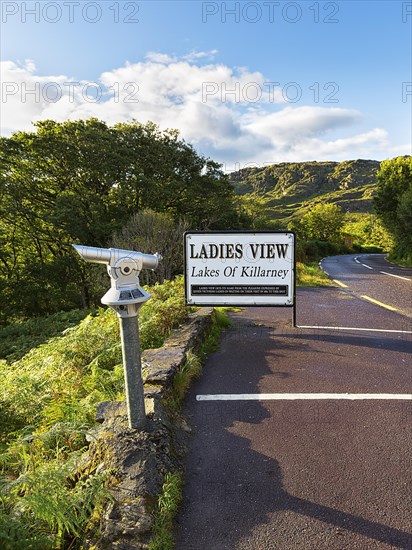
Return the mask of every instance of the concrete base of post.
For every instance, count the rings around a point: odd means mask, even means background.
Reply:
[[[146,424],[146,418],[143,383],[141,365],[140,340],[139,336],[138,319],[137,315],[132,317],[119,317],[125,380],[125,387],[128,417],[130,427],[136,429],[143,429]]]

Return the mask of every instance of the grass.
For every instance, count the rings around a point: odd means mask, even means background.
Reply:
[[[173,380],[173,386],[172,390],[174,405],[175,410],[179,404],[182,402],[183,398],[191,384],[192,380],[200,376],[202,371],[202,364],[199,356],[191,351],[187,351],[185,362],[175,376]]]
[[[79,469],[82,453],[76,452],[67,457],[63,454],[51,461],[41,460],[41,456],[30,456],[31,467],[15,479],[3,483],[0,504],[0,537],[1,549],[35,548],[46,550],[57,548],[72,548],[75,539],[81,537],[92,513],[109,495],[105,486],[105,476],[99,474],[81,475]]]
[[[206,338],[203,343],[199,352],[199,356],[202,362],[203,362],[208,355],[213,352],[217,350],[219,346],[220,337],[224,329],[229,327],[232,323],[232,322],[227,313],[230,308],[219,307],[215,307],[214,310],[213,321],[212,326]]]
[[[387,258],[389,262],[399,266],[406,267],[412,267],[412,252],[406,259],[405,257],[399,258],[396,254],[392,253],[393,254],[389,254]]]
[[[198,352],[189,351],[186,355],[186,359],[184,364],[176,374],[173,380],[172,394],[166,399],[166,404],[172,412],[176,413],[180,412],[183,399],[193,380],[201,375],[202,369],[202,365],[209,354],[218,349],[219,342],[222,331],[232,323],[227,314],[227,308],[217,307],[213,311],[212,325],[203,343]]]
[[[149,550],[174,550],[173,521],[177,513],[182,500],[182,495],[183,481],[181,472],[175,472],[166,474],[161,493],[158,498],[155,512],[154,521],[153,533],[151,541],[149,545]]]
[[[323,270],[319,267],[318,263],[314,262],[305,264],[301,262],[297,262],[296,266],[297,270],[297,285],[305,287],[323,287],[334,286],[333,283]]]

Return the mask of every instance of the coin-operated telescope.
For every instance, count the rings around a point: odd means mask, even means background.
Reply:
[[[139,279],[139,275],[142,269],[156,269],[162,256],[156,254],[152,255],[133,251],[110,248],[109,249],[75,245],[72,246],[86,262],[106,264],[111,281],[111,288],[101,299],[102,303],[109,306],[115,310],[119,317],[127,318],[136,316],[140,307],[151,297],[140,285]]]
[[[110,248],[101,248],[73,245],[74,248],[86,262],[106,264],[111,281],[111,287],[101,300],[103,304],[110,306],[117,314],[119,318],[125,378],[125,385],[129,424],[130,428],[143,428],[146,420],[143,383],[141,369],[140,344],[138,324],[138,310],[151,296],[140,286],[139,275],[142,269],[156,269],[162,256],[156,254],[152,255],[133,251]]]

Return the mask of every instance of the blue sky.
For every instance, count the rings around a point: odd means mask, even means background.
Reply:
[[[15,2],[3,0],[1,26],[2,81],[1,128],[3,136],[20,129],[30,129],[32,121],[47,118],[63,120],[96,116],[111,124],[134,118],[143,122],[150,119],[163,127],[175,127],[203,154],[222,162],[228,170],[250,163],[267,164],[272,162],[361,158],[383,159],[411,153],[412,99],[412,2],[387,1],[291,2],[138,1],[134,2],[108,1]]]

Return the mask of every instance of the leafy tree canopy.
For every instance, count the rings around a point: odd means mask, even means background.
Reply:
[[[7,138],[0,138],[0,299],[3,307],[0,315],[40,314],[87,305],[97,299],[93,294],[89,278],[90,269],[78,260],[72,252],[70,243],[79,243],[92,246],[106,246],[114,232],[119,231],[133,214],[147,208],[167,214],[176,221],[184,217],[193,228],[234,228],[239,222],[234,200],[234,191],[218,164],[197,154],[193,147],[180,139],[177,130],[162,131],[152,123],[122,123],[111,127],[96,119],[61,122],[49,120],[36,122],[34,132],[18,132]]]
[[[298,221],[294,223],[290,228],[295,230],[300,238],[307,240],[314,240],[327,241],[338,244],[341,240],[342,230],[344,222],[344,216],[340,207],[332,203],[326,203],[324,204],[319,204],[314,207]]]
[[[412,264],[412,157],[406,156],[396,158],[382,162],[380,170],[378,173],[378,181],[377,192],[374,201],[375,208],[378,215],[388,230],[393,236],[395,244],[394,256],[401,260],[405,259]]]

